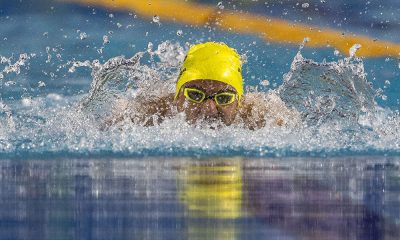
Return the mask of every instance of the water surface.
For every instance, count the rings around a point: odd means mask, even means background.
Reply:
[[[1,160],[0,165],[0,234],[3,239],[365,239],[398,239],[400,219],[399,195],[400,191],[400,159],[380,157],[330,158],[271,158],[257,159],[236,157],[232,158],[204,158],[88,159],[14,160]]]

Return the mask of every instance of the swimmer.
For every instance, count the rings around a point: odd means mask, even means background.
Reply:
[[[108,119],[105,124],[108,127],[127,118],[136,124],[147,126],[159,124],[167,118],[171,118],[177,114],[184,114],[187,122],[191,124],[205,122],[212,128],[223,125],[241,125],[252,130],[264,127],[267,122],[275,126],[282,126],[300,117],[299,113],[294,110],[288,109],[282,100],[274,93],[250,93],[244,94],[242,74],[242,62],[237,52],[223,43],[207,42],[192,46],[189,50],[182,65],[176,85],[176,92],[162,97],[153,97],[138,96],[132,104],[125,100],[118,103],[112,118]]]

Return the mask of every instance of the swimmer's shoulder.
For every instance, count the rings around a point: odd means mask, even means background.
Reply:
[[[142,109],[146,109],[149,114],[159,114],[164,115],[168,113],[174,105],[174,94],[172,93],[167,95],[158,97],[152,97],[146,100],[142,99],[139,103],[140,106],[141,104]]]
[[[265,116],[266,110],[263,96],[261,94],[257,93],[246,93],[248,94],[243,95],[241,99],[239,111],[239,114],[240,118],[243,122],[246,127],[252,130],[259,129],[265,126]]]
[[[173,113],[174,99],[174,94],[172,93],[160,97],[156,96],[141,96],[136,98],[133,104],[131,104],[129,112],[131,113],[130,116],[131,120],[136,123],[142,123],[146,126],[151,126],[155,124],[160,124],[166,117],[170,117]]]
[[[276,92],[272,91],[267,93],[262,92],[258,92],[248,93],[243,96],[241,113],[242,118],[248,123],[253,126],[257,128],[264,127],[268,121],[272,126],[282,126],[292,124],[300,121],[300,113],[293,109],[289,109]]]

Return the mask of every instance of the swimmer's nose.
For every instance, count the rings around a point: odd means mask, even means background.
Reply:
[[[209,118],[210,117],[217,117],[219,112],[218,111],[215,101],[212,99],[206,99],[204,103],[203,104],[202,108],[202,112],[204,116],[205,117]]]

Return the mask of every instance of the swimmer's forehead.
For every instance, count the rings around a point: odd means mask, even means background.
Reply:
[[[206,93],[212,93],[224,91],[228,91],[236,93],[237,92],[235,88],[232,86],[228,84],[214,80],[195,80],[189,82],[184,85],[185,87],[196,88],[205,92]]]

